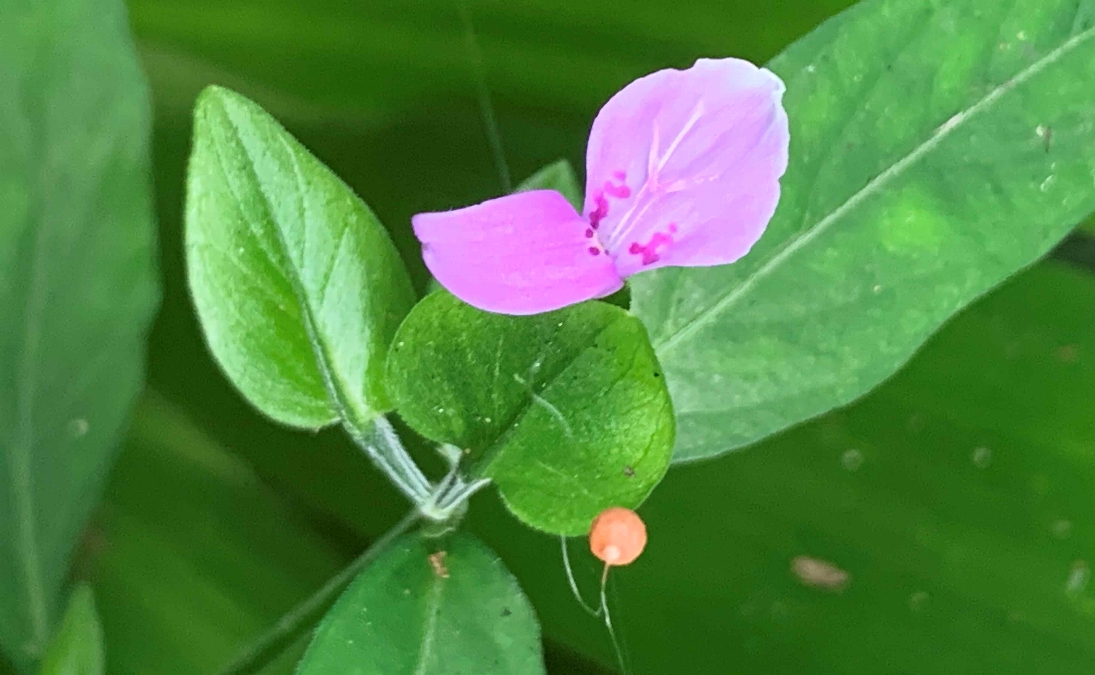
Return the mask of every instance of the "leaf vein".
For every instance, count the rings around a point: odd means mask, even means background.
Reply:
[[[836,222],[902,174],[924,156],[933,150],[958,128],[987,109],[1016,88],[1095,36],[1095,26],[1070,38],[1059,47],[1033,63],[1005,82],[997,86],[973,105],[957,113],[936,129],[929,138],[884,171],[877,175],[847,200],[819,221],[815,227],[789,240],[754,273],[708,308],[654,346],[662,358],[712,321],[725,310],[733,306],[759,282],[777,269],[797,252],[825,232]]]
[[[427,608],[428,613],[426,626],[420,646],[418,659],[414,673],[418,675],[425,675],[433,649],[444,586],[443,579],[434,575],[434,583],[429,598]]]

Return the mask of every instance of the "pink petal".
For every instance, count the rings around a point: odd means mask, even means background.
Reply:
[[[787,117],[781,103],[784,85],[775,74],[739,59],[699,60],[688,70],[662,69],[631,83],[605,103],[594,122],[587,151],[586,213],[623,277],[660,266],[707,266],[730,263],[742,257],[761,236],[777,205],[780,193],[779,180],[787,166],[789,137]]]
[[[411,219],[415,234],[422,243],[425,263],[440,284],[466,303],[487,311],[518,315],[533,314],[552,310],[589,299],[608,295],[622,287],[623,282],[587,224],[561,194],[549,189],[514,194],[453,211],[418,214]]]

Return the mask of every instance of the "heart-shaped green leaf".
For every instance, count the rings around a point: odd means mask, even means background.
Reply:
[[[209,346],[225,372],[252,404],[275,420],[297,427],[318,428],[342,418],[359,429],[389,405],[383,382],[383,365],[390,339],[413,302],[413,291],[401,259],[376,216],[351,190],[256,104],[224,88],[210,87],[200,96],[195,112],[194,144],[188,173],[186,232],[190,287]]]
[[[389,355],[388,374],[391,394],[401,415],[413,429],[432,440],[453,444],[465,449],[472,472],[493,479],[511,509],[523,522],[552,533],[579,534],[586,532],[593,517],[609,505],[637,506],[665,474],[672,445],[674,428],[670,400],[643,326],[624,310],[596,301],[536,316],[516,317],[487,313],[468,306],[445,291],[424,298],[401,326]]]
[[[104,671],[103,637],[91,587],[83,583],[75,589],[70,599],[68,607],[59,629],[51,642],[40,671],[41,675],[101,675]]]
[[[70,559],[106,479],[144,375],[146,338],[159,298],[149,153],[150,115],[148,93],[128,29],[124,3],[119,0],[51,0],[47,2],[5,2],[0,9],[0,433],[0,646],[25,673],[40,659],[61,612]]]
[[[417,534],[404,536],[358,576],[323,620],[297,671],[298,675],[535,675],[544,672],[539,626],[531,606],[512,575],[495,554],[469,535],[457,534],[437,539]]]
[[[631,309],[646,323],[672,392],[678,423],[677,462],[711,456],[744,445],[857,398],[894,372],[945,319],[1011,274],[1042,256],[1095,206],[1095,5],[1085,0],[953,0],[868,0],[823,25],[775,59],[770,67],[788,83],[785,102],[791,121],[791,157],[780,207],[766,234],[745,259],[731,266],[702,269],[664,269],[634,278]]]

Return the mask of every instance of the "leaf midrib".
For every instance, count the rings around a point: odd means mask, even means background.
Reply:
[[[942,125],[935,129],[930,137],[899,160],[873,178],[838,207],[819,220],[813,228],[788,240],[751,275],[678,329],[654,344],[655,352],[662,358],[717,318],[723,311],[731,308],[761,280],[768,276],[796,253],[827,230],[869,197],[876,193],[935,148],[969,120],[986,110],[1017,87],[1023,84],[1090,39],[1095,36],[1095,26],[1074,35],[1058,47],[995,88],[971,106],[955,114]]]
[[[286,276],[301,313],[302,322],[311,347],[316,365],[337,415],[349,428],[350,432],[365,429],[365,421],[349,400],[345,384],[335,371],[327,344],[317,327],[310,302],[299,278],[300,272],[293,263],[291,252],[274,216],[272,205],[255,170],[255,162],[244,140],[239,126],[223,101],[219,103],[247,160],[247,167],[262,197],[263,204],[279,249],[283,255],[289,272]],[[294,149],[284,136],[278,135],[278,140],[283,146],[293,164],[294,175],[301,198],[301,208],[303,212],[303,178]],[[228,175],[228,170],[217,143],[211,143],[227,185],[237,203],[241,203]]]
[[[35,231],[29,283],[22,335],[22,352],[19,361],[15,391],[17,416],[16,430],[11,448],[10,461],[14,513],[17,532],[14,545],[23,574],[31,632],[31,638],[28,651],[35,656],[39,654],[45,643],[49,626],[49,609],[46,602],[44,582],[42,578],[42,559],[39,547],[33,483],[31,450],[34,445],[34,412],[36,392],[37,355],[48,286],[45,251],[49,219],[45,219]]]
[[[626,315],[615,317],[607,324],[591,336],[579,352],[572,358],[563,362],[560,367],[542,379],[535,388],[530,381],[527,387],[529,394],[523,403],[511,416],[503,431],[479,455],[469,469],[469,474],[473,477],[486,477],[491,464],[507,443],[523,419],[534,406],[536,398],[568,370],[579,357],[594,346],[598,338],[619,322],[627,319]]]
[[[430,656],[433,650],[444,587],[444,579],[431,570],[430,575],[433,583],[427,598],[427,617],[426,624],[419,650],[415,671],[415,675],[426,675]]]

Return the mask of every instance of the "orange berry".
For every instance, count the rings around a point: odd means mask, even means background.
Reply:
[[[592,521],[589,537],[590,548],[594,556],[611,566],[620,566],[630,564],[641,554],[646,544],[647,538],[645,525],[639,516],[632,510],[620,507],[610,507],[600,514]]]

